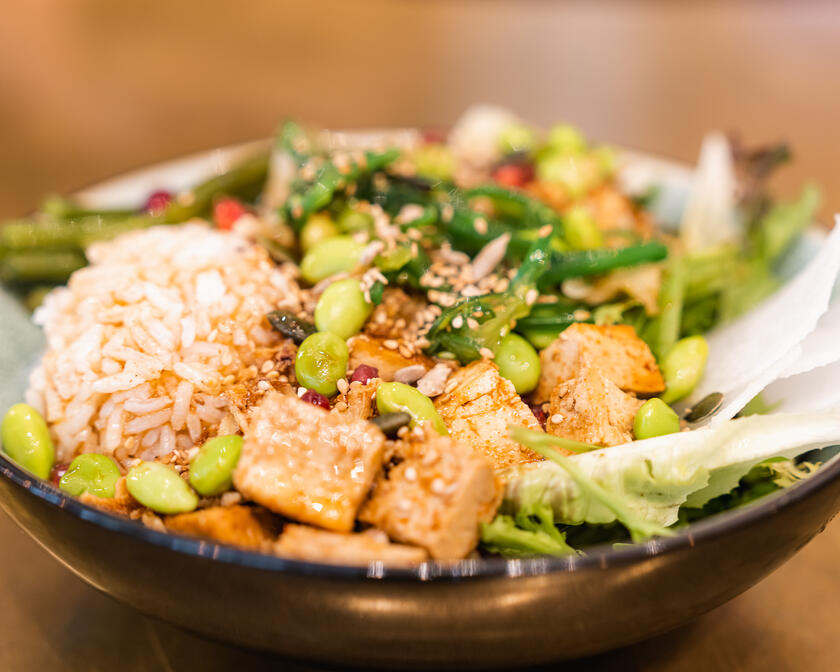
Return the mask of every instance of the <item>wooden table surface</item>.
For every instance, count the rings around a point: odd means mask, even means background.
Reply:
[[[19,215],[34,207],[44,192],[65,192],[121,171],[188,152],[269,134],[280,116],[291,115],[333,126],[448,124],[472,101],[505,103],[542,124],[564,117],[598,138],[686,160],[693,160],[705,129],[739,129],[751,142],[786,137],[796,149],[797,161],[779,181],[780,190],[791,194],[808,178],[823,187],[825,217],[840,207],[837,130],[840,113],[840,88],[833,85],[840,49],[840,2],[586,2],[418,2],[386,0],[233,3],[216,0],[117,3],[106,0],[45,0],[6,3],[0,25],[0,217]],[[0,671],[304,669],[308,668],[215,644],[148,620],[88,588],[0,515]],[[671,634],[590,660],[551,669],[638,670],[828,670],[840,668],[840,525],[836,522],[789,563],[741,597]]]

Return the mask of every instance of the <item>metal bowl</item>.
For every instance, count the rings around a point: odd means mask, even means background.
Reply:
[[[0,454],[0,507],[61,563],[99,590],[147,614],[217,639],[307,660],[368,666],[424,668],[508,667],[583,656],[625,645],[674,628],[738,595],[775,569],[818,534],[840,509],[840,461],[832,461],[806,481],[748,507],[695,524],[676,536],[616,550],[611,547],[591,548],[585,557],[468,560],[452,563],[428,563],[411,570],[388,569],[379,564],[356,568],[293,561],[148,529],[138,523],[91,508],[32,477]],[[145,193],[160,187],[179,188],[214,170],[233,150],[221,150],[129,175],[83,193],[98,204],[140,202]],[[8,382],[0,391],[2,407],[20,399],[26,374],[39,347],[38,333],[27,325],[25,315],[0,294],[5,319],[0,329],[0,367]],[[684,192],[689,173],[683,166],[634,155],[640,171],[665,184],[673,202]]]

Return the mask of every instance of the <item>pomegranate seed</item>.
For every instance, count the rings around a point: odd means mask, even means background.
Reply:
[[[308,390],[302,395],[301,399],[306,402],[325,409],[326,410],[330,410],[331,406],[328,398],[321,394],[313,390]]]
[[[240,217],[248,212],[244,205],[234,198],[227,197],[219,200],[214,204],[213,211],[213,219],[219,229],[228,231],[232,229],[235,223]]]
[[[533,166],[528,163],[506,163],[498,166],[493,172],[493,179],[498,183],[504,186],[511,187],[522,187],[529,182],[533,180],[534,176]]]
[[[65,474],[69,467],[69,464],[55,464],[51,470],[49,478],[50,482],[57,486],[58,486],[61,477]]]
[[[547,414],[542,405],[540,404],[532,404],[526,401],[531,409],[533,414],[543,428],[544,429],[546,425],[547,419]]]
[[[442,144],[446,143],[448,132],[442,128],[429,127],[421,130],[421,139],[424,144]]]
[[[150,194],[143,208],[143,210],[151,214],[159,214],[164,211],[169,204],[173,200],[173,196],[170,192],[163,190],[159,190]]]
[[[360,382],[364,384],[368,383],[371,380],[380,376],[377,368],[369,365],[362,364],[354,370],[350,378],[350,382]]]

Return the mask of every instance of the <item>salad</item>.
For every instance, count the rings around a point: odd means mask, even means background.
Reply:
[[[639,543],[807,479],[833,452],[822,448],[840,439],[840,416],[830,407],[783,413],[785,400],[760,395],[778,379],[805,375],[840,358],[832,339],[830,297],[840,266],[840,236],[831,232],[806,264],[798,263],[820,198],[812,186],[790,203],[769,194],[768,177],[790,157],[784,144],[751,149],[715,133],[705,140],[690,197],[678,218],[662,216],[655,180],[634,186],[627,169],[633,157],[590,141],[568,123],[542,130],[506,110],[477,106],[447,132],[336,133],[284,121],[270,145],[184,192],[155,191],[143,205],[103,210],[76,199],[49,196],[36,215],[0,226],[0,279],[31,307],[48,343],[22,403],[9,408],[2,422],[2,451],[22,467],[82,501],[162,531],[187,534],[286,557],[345,564],[381,562],[400,565],[485,555],[521,556],[581,554],[594,543]]]

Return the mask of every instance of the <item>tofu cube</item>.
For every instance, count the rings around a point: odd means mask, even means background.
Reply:
[[[542,428],[531,410],[516,392],[511,382],[501,377],[495,364],[484,359],[472,363],[454,373],[447,382],[445,393],[435,400],[435,405],[455,442],[469,447],[486,455],[497,470],[521,463],[542,460],[540,456],[509,438],[509,427],[520,426],[540,432]]]
[[[396,453],[400,459],[399,463],[377,479],[372,495],[360,512],[359,519],[385,531],[391,539],[425,548],[433,558],[443,560],[458,559],[467,556],[478,544],[480,523],[491,521],[502,498],[502,482],[496,476],[492,465],[486,457],[449,438],[428,432],[422,439],[413,438],[397,447]]]
[[[619,445],[633,440],[633,426],[635,414],[644,402],[624,392],[597,368],[582,372],[580,376],[558,384],[552,392],[546,428],[547,432],[556,436],[604,446]]]
[[[365,565],[375,562],[382,562],[389,565],[404,566],[422,563],[428,559],[428,554],[421,548],[391,543],[383,532],[376,530],[347,534],[325,531],[302,525],[288,524],[274,547],[274,552],[279,556],[306,561],[348,565]]]
[[[216,506],[187,513],[164,517],[164,525],[169,530],[254,550],[268,549],[275,540],[277,535],[269,513],[262,509],[240,505],[233,506]]]
[[[254,410],[244,438],[242,453],[234,475],[234,484],[243,496],[275,512],[296,520],[335,531],[348,532],[352,530],[356,514],[380,469],[385,436],[369,422],[345,417],[281,393],[271,393],[264,398]]]
[[[605,325],[601,326],[583,323],[574,323],[562,332],[557,339],[540,353],[542,373],[534,397],[539,404],[548,400],[556,384],[578,377],[585,369],[598,369],[622,390],[644,396],[652,396],[665,390],[665,383],[654,357],[647,344],[637,336],[634,327],[627,325]]]

